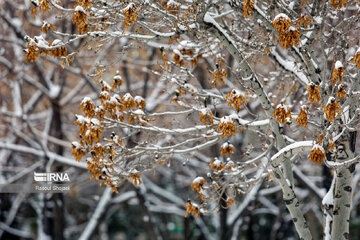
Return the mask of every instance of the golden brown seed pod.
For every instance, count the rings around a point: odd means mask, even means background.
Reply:
[[[236,131],[234,123],[230,116],[226,116],[221,118],[220,123],[217,129],[217,131],[222,131],[222,138],[224,138],[231,135],[235,135]]]
[[[332,84],[335,85],[337,81],[338,79],[340,85],[343,81],[343,75],[345,71],[345,70],[341,62],[340,61],[336,61],[335,65],[334,63],[334,68],[332,74]]]
[[[348,0],[330,0],[330,3],[333,8],[339,8],[339,9],[343,7],[346,7]]]
[[[335,118],[337,112],[337,116],[340,116],[340,102],[336,101],[334,97],[330,97],[328,102],[326,106],[322,108],[325,114],[325,118],[330,122],[332,122]]]
[[[307,106],[303,106],[302,105],[301,110],[296,120],[296,123],[300,126],[307,127],[307,123],[308,119],[307,114]]]
[[[291,19],[285,14],[279,14],[274,18],[273,23],[273,25],[276,30],[280,33],[281,32],[286,32],[288,30],[292,23]]]
[[[355,64],[356,64],[357,68],[360,68],[360,47],[356,52],[354,56],[351,61]]]
[[[230,156],[234,153],[235,149],[235,147],[231,144],[227,142],[223,144],[222,143],[220,150],[222,156]]]
[[[320,145],[316,144],[315,144],[312,149],[308,157],[309,160],[312,161],[317,164],[321,164],[325,159],[325,151]]]
[[[234,89],[232,91],[225,96],[225,100],[229,100],[228,105],[230,108],[233,104],[233,106],[235,110],[240,110],[242,109],[241,105],[243,104],[246,105],[247,103],[247,101],[243,95],[238,90]]]
[[[309,94],[309,98],[308,98],[310,102],[311,103],[315,103],[316,101],[319,105],[321,101],[320,96],[320,87],[316,85],[313,83],[311,83],[311,84],[307,86],[308,94]]]
[[[285,124],[291,121],[291,113],[290,109],[286,106],[282,104],[279,104],[276,108],[273,115],[276,120],[277,123],[281,122],[279,123]]]

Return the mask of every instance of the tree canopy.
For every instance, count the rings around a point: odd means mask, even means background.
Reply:
[[[340,0],[226,0],[168,0],[81,0],[72,1],[34,0],[23,14],[31,14],[33,27],[25,34],[14,21],[6,21],[26,42],[25,59],[26,66],[33,65],[39,82],[29,75],[23,77],[41,94],[45,94],[53,105],[53,115],[58,108],[74,115],[65,119],[72,130],[65,139],[71,141],[71,155],[90,172],[90,178],[119,194],[127,181],[139,188],[144,185],[171,203],[180,206],[185,217],[193,216],[205,237],[211,239],[212,235],[203,223],[202,216],[220,213],[220,239],[236,239],[241,236],[244,211],[263,210],[265,214],[278,214],[280,201],[271,197],[271,189],[282,192],[282,202],[286,207],[300,239],[318,239],[321,233],[325,239],[350,239],[350,212],[359,204],[358,183],[359,147],[356,140],[360,116],[359,100],[360,82],[359,4],[354,1]],[[59,75],[60,82],[49,81],[46,71],[47,66],[56,66],[51,75]],[[63,139],[56,131],[65,117],[57,117],[50,126],[56,129],[51,135]],[[176,187],[193,190],[185,193],[186,202],[176,196]],[[52,146],[59,162],[62,155],[70,156],[70,152]],[[67,103],[76,103],[80,107],[66,110]],[[169,190],[164,178],[173,183],[175,189]],[[150,236],[161,236],[154,225]],[[26,116],[26,111],[19,102],[18,111]],[[10,19],[2,9],[2,19]],[[264,207],[250,206],[252,201]],[[42,143],[43,155],[49,156]],[[320,229],[311,226],[315,220]],[[65,84],[65,75],[72,75]],[[10,145],[0,143],[7,150]],[[15,101],[12,112],[17,111]],[[18,83],[12,83],[15,90]]]

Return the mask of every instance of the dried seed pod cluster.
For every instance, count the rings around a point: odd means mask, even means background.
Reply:
[[[315,83],[310,83],[307,87],[309,98],[308,98],[311,104],[312,103],[318,102],[316,103],[320,104],[321,100],[320,95],[320,88],[319,86],[314,84]]]
[[[48,43],[42,36],[38,36],[33,39],[27,39],[28,41],[25,58],[25,63],[29,63],[28,62],[32,63],[43,54],[46,56],[50,55],[54,57],[62,57],[66,55],[67,51],[65,44],[61,42],[63,41],[57,39],[50,43]]]
[[[208,108],[202,108],[199,113],[200,115],[200,122],[207,126],[209,125],[212,126],[213,124],[213,115],[210,109]]]
[[[298,30],[292,26],[292,20],[285,14],[279,14],[274,18],[273,23],[274,28],[278,31],[278,33],[281,44],[282,47],[287,48],[291,47],[295,45],[298,45],[299,43],[300,34]]]
[[[217,131],[222,131],[222,138],[223,138],[227,137],[231,135],[235,135],[236,132],[235,125],[231,117],[229,116],[225,116],[220,119],[220,123],[217,129]]]
[[[343,7],[346,7],[348,0],[330,0],[330,3],[333,8],[339,8],[339,9]]]
[[[291,112],[289,108],[283,104],[279,104],[276,108],[273,114],[273,117],[276,118],[276,122],[279,123],[279,122],[283,124],[287,124],[287,123],[291,122]]]
[[[82,6],[78,6],[75,8],[75,12],[73,16],[72,22],[78,26],[78,32],[81,34],[86,33],[89,29],[90,27],[87,21],[87,14],[83,7]]]
[[[234,109],[237,110],[237,111],[242,109],[242,104],[246,105],[247,104],[247,100],[245,98],[240,92],[239,90],[233,89],[232,91],[225,96],[225,100],[229,101],[228,102],[228,106],[231,107],[233,104]]]
[[[320,144],[315,144],[312,149],[308,157],[309,160],[317,164],[321,164],[325,159],[325,151],[322,146],[318,145]]]
[[[345,70],[342,63],[340,61],[336,61],[335,65],[334,63],[334,68],[332,74],[332,83],[334,86],[337,82],[338,81],[340,85],[343,81],[343,75],[345,71]]]
[[[244,3],[243,10],[244,13],[243,14],[244,17],[251,16],[252,10],[254,7],[254,0],[243,0],[243,5]]]
[[[300,126],[307,127],[308,121],[307,110],[307,106],[303,105],[302,107],[301,105],[301,109],[299,114],[296,120],[296,123]]]
[[[185,205],[186,211],[185,217],[188,217],[189,214],[194,215],[195,220],[197,220],[199,213],[200,215],[200,210],[197,204],[192,203],[189,199]]]
[[[308,28],[308,24],[311,23],[315,22],[313,21],[314,20],[308,17],[303,17],[301,16],[298,20],[297,24],[296,25],[297,29],[300,29],[301,25],[304,25],[305,30],[306,29]]]
[[[213,75],[212,83],[214,87],[217,87],[217,82],[219,79],[221,84],[225,84],[225,83],[224,79],[228,77],[228,75],[224,68],[223,69],[224,60],[221,56],[220,58],[216,59],[216,69],[210,73]]]
[[[325,118],[330,122],[331,122],[335,119],[336,113],[339,117],[341,115],[340,110],[340,102],[336,101],[337,100],[333,97],[330,97],[325,107],[323,107],[323,110],[325,114]]]
[[[356,64],[357,68],[360,68],[360,49],[359,47],[355,54],[351,61],[352,61],[352,63]]]
[[[235,147],[231,144],[227,142],[225,142],[225,143],[221,145],[220,151],[222,156],[230,156],[234,153],[235,149]]]
[[[122,122],[127,119],[129,124],[145,125],[147,120],[144,112],[146,105],[145,100],[139,96],[134,97],[128,93],[121,96],[113,92],[123,83],[118,71],[113,79],[112,86],[108,85],[105,81],[101,80],[101,91],[99,94],[99,105],[89,97],[85,97],[80,104],[79,108],[83,111],[84,115],[76,115],[75,124],[79,126],[80,142],[73,142],[72,153],[76,160],[80,161],[85,156],[89,154],[86,162],[89,170],[92,174],[91,178],[95,178],[111,188],[116,192],[118,186],[123,179],[129,179],[133,184],[138,185],[142,183],[141,178],[141,172],[134,168],[132,168],[122,171],[119,170],[115,171],[115,164],[116,152],[124,147],[124,143],[120,137],[113,131],[109,138],[104,142],[103,130],[109,122],[109,120]],[[108,119],[107,123],[103,120]]]

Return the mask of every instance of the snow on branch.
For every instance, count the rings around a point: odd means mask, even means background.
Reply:
[[[36,156],[41,157],[45,157],[46,155],[42,150],[38,149],[31,148],[26,146],[15,144],[3,142],[0,142],[0,148],[7,149],[14,151],[26,153],[29,153]],[[54,160],[64,164],[84,169],[88,169],[85,163],[77,162],[74,159],[65,157],[54,153],[52,152],[47,152],[47,154],[49,158],[53,158]]]
[[[285,159],[290,157],[301,152],[311,151],[312,147],[313,147],[314,143],[313,141],[300,141],[291,144],[279,150],[276,154],[271,157],[271,163],[273,167],[278,167]]]
[[[335,168],[335,169],[341,167],[348,167],[353,164],[358,163],[360,160],[360,155],[354,158],[341,162],[325,161],[325,163],[328,167]]]

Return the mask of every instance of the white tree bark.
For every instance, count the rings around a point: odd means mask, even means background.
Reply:
[[[286,206],[289,211],[291,216],[297,232],[299,235],[300,239],[304,240],[308,240],[312,239],[312,236],[310,232],[309,227],[306,220],[301,211],[300,207],[300,203],[296,196],[293,188],[289,181],[285,178],[282,172],[279,167],[275,168],[276,167],[272,167],[274,175],[280,184],[282,189],[283,195],[283,201],[285,202]]]
[[[343,166],[336,168],[336,177],[334,195],[333,217],[332,234],[332,239],[349,239],[349,229],[350,211],[352,195],[352,189],[351,185],[352,181],[352,174],[356,166],[352,165],[347,167]],[[349,145],[347,145],[348,151],[343,150],[339,152],[340,156],[337,156],[337,161],[345,161],[354,157],[354,153],[349,149]],[[338,147],[337,151],[340,151]]]
[[[345,163],[350,162],[359,156],[355,157],[356,133],[347,130],[340,137],[334,156],[337,166],[335,169],[336,175],[334,195],[333,218],[331,233],[331,239],[341,240],[344,239],[349,239],[349,227],[352,196],[352,179],[355,168],[355,163],[351,165]],[[350,104],[348,112],[348,118],[345,112],[342,120],[346,122],[353,118],[359,105],[359,99],[352,95],[348,100]],[[351,90],[357,91],[360,85],[359,81],[356,81],[352,86]],[[340,164],[344,163],[344,165]]]
[[[99,220],[101,216],[104,212],[106,208],[111,201],[112,189],[108,187],[107,187],[103,193],[103,194],[91,218],[86,227],[82,233],[79,239],[81,240],[85,240],[89,239],[94,231],[98,225],[99,224]]]

